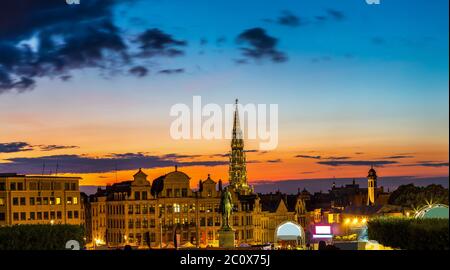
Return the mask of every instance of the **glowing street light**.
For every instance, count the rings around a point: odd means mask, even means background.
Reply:
[[[354,218],[352,223],[355,224],[357,224],[358,223],[358,219],[356,218]]]
[[[102,242],[100,239],[96,238],[95,241],[96,245],[100,245]]]

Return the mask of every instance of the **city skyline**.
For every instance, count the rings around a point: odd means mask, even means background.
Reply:
[[[87,7],[69,7],[62,1],[54,7],[68,16],[47,20],[41,18],[53,5],[32,6],[25,12],[37,19],[33,22],[15,22],[0,24],[0,172],[35,174],[48,173],[82,177],[81,185],[103,185],[129,179],[138,168],[144,168],[150,179],[172,171],[175,164],[192,177],[191,186],[211,174],[212,179],[228,181],[228,164],[229,140],[172,140],[168,130],[173,119],[169,115],[170,107],[177,103],[191,104],[193,95],[200,95],[205,103],[228,104],[238,97],[242,104],[252,103],[279,104],[279,145],[275,151],[259,151],[257,141],[245,139],[249,183],[301,179],[364,178],[370,165],[375,165],[380,177],[432,178],[448,176],[448,1],[400,1],[369,5],[363,1],[355,0],[340,4],[323,1],[258,1],[258,10],[254,1],[205,4],[204,0],[187,4],[180,1],[113,1],[107,4],[92,0],[90,8],[97,8],[94,14],[88,12],[72,13],[71,9]],[[8,54],[24,58],[25,52],[35,55],[35,72],[23,71],[20,61],[11,64]],[[103,43],[90,35],[88,22],[98,25],[96,35],[103,34]],[[0,13],[7,20],[14,9],[7,5]],[[63,34],[69,26],[79,30]],[[121,62],[119,55],[126,55],[127,61]],[[85,56],[93,57],[94,61],[83,60]],[[109,55],[119,62],[110,61]],[[11,26],[18,30],[12,33]]]

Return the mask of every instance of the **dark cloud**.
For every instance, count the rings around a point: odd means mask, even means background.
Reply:
[[[69,149],[80,148],[77,146],[53,145],[32,145],[28,143],[24,142],[13,142],[9,143],[0,143],[0,153],[11,153],[18,152],[35,150],[46,151],[51,151],[58,150]]]
[[[305,172],[300,172],[300,174],[312,174],[320,171],[303,171]]]
[[[143,77],[147,75],[148,73],[148,69],[146,67],[142,66],[135,66],[129,69],[129,73],[135,76],[139,77]]]
[[[335,156],[329,156],[331,157],[327,157],[323,159],[332,160],[345,160],[350,159],[350,157],[344,156],[339,156],[341,157]]]
[[[12,142],[10,143],[0,143],[0,153],[11,153],[27,151],[33,150],[33,147],[29,144],[25,142]]]
[[[333,9],[327,9],[327,14],[329,18],[339,21],[341,21],[345,19],[345,16],[343,12]]]
[[[153,29],[149,29],[142,33],[138,36],[137,41],[141,50],[140,55],[145,56],[168,56],[170,57],[183,55],[184,51],[179,48],[185,46],[186,46],[188,42],[174,39],[171,35],[165,33],[158,29],[154,28]]]
[[[321,161],[317,162],[318,164],[330,166],[377,166],[381,166],[393,164],[399,163],[397,161],[379,160],[371,161],[351,160],[331,160],[329,161]]]
[[[110,172],[116,170],[134,170],[140,168],[155,168],[172,166],[176,165],[183,166],[218,166],[228,164],[228,161],[182,161],[184,155],[170,154],[170,157],[164,156],[149,155],[142,153],[127,153],[123,154],[112,154],[105,157],[92,157],[81,155],[58,155],[37,157],[19,158],[13,158],[7,159],[8,163],[0,163],[0,172],[14,172],[28,174],[37,174],[42,173],[43,163],[47,169],[58,166],[59,173],[97,173]]]
[[[62,81],[68,81],[73,77],[70,75],[63,75],[59,77]]]
[[[74,149],[79,148],[78,146],[74,146],[56,145],[38,145],[37,148],[38,146],[41,151],[50,151],[59,150],[70,149]]]
[[[392,156],[387,156],[382,158],[385,159],[401,159],[410,158],[414,158],[414,156],[410,155],[394,155]]]
[[[79,5],[68,6],[64,1],[54,1],[46,0],[26,1],[20,0],[2,4],[0,15],[0,93],[14,89],[20,92],[32,89],[35,85],[35,79],[41,77],[66,76],[71,70],[91,67],[103,69],[119,61],[124,62],[128,60],[126,50],[127,48],[118,28],[112,23],[112,8],[117,1],[110,1],[92,0]],[[33,38],[35,43],[25,42]]]
[[[404,164],[399,166],[412,167],[418,166],[421,167],[448,167],[449,165],[449,163],[447,162],[437,162],[427,161],[424,161],[420,162],[412,164]]]
[[[236,59],[234,60],[235,64],[241,65],[244,64],[248,64],[248,61],[245,59]]]
[[[278,17],[277,22],[278,24],[283,25],[285,26],[296,27],[306,24],[301,18],[295,15],[289,11],[283,11],[280,17]]]
[[[271,159],[273,160],[268,160],[265,162],[272,163],[280,163],[283,161],[280,159]]]
[[[297,155],[294,157],[298,158],[302,158],[313,159],[321,159],[321,156],[320,155],[316,156],[306,155]]]
[[[220,46],[226,42],[226,37],[224,36],[220,36],[222,37],[218,37],[216,40],[216,46]]]
[[[311,159],[324,160],[347,160],[351,158],[347,156],[333,156],[325,157],[318,155],[315,156],[311,155],[305,155],[299,154],[301,155],[297,155],[294,157],[301,158]]]
[[[248,45],[247,47],[243,47],[241,48],[243,56],[252,59],[256,60],[269,59],[274,62],[278,63],[287,61],[287,56],[282,52],[277,50],[278,39],[267,35],[265,30],[261,28],[252,28],[244,31],[238,36],[236,40],[238,44],[244,43]]]
[[[316,21],[320,22],[324,22],[328,19],[327,16],[320,15],[313,17],[317,20]]]
[[[176,69],[164,69],[159,71],[158,73],[163,74],[171,75],[172,74],[178,74],[183,73],[186,71],[182,68],[178,68]]]
[[[123,4],[134,0],[117,1],[113,0],[106,1],[100,0],[85,1],[79,5],[67,5],[65,1],[39,0],[30,1],[22,0],[2,2],[0,10],[0,94],[13,90],[23,92],[34,88],[38,78],[59,78],[63,81],[71,79],[71,71],[88,68],[93,68],[105,77],[109,75],[124,74],[128,72],[139,77],[144,76],[144,68],[134,68],[147,57],[160,56],[170,57],[184,54],[180,48],[186,45],[185,41],[178,40],[156,28],[149,29],[138,35],[135,40],[131,40],[125,36],[123,31],[114,24],[114,6],[118,3]],[[134,41],[138,46],[129,46]]]

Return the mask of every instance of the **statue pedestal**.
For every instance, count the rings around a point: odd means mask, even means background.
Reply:
[[[234,248],[235,246],[235,232],[233,229],[229,228],[222,228],[218,230],[219,236],[219,247],[222,248]]]

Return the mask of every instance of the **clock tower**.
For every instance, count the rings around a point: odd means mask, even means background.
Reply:
[[[376,172],[373,168],[373,166],[372,166],[368,173],[368,189],[367,204],[368,206],[372,206],[375,205],[376,196],[377,182],[377,176]]]

